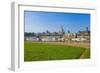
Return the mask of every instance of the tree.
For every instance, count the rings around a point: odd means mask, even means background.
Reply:
[[[36,36],[37,35],[33,32],[25,32],[24,35],[26,37]]]
[[[70,30],[68,30],[68,33],[70,33]]]
[[[86,27],[86,31],[89,31],[88,28],[89,27]]]

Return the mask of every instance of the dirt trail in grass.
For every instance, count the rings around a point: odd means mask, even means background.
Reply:
[[[86,49],[82,54],[80,57],[80,59],[89,58],[90,58],[90,49]]]
[[[66,45],[73,46],[86,48],[90,48],[90,43],[86,43],[80,42],[81,43],[77,42],[41,42],[39,43],[44,43],[55,44]]]

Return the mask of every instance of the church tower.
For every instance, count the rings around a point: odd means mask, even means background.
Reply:
[[[65,33],[63,26],[61,26],[60,30],[60,34],[62,35],[66,34]]]

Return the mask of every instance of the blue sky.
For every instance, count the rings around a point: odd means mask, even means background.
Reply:
[[[59,31],[61,28],[62,25],[66,33],[69,29],[72,33],[73,33],[83,30],[85,30],[87,26],[90,30],[90,14],[75,13],[68,13],[54,12],[43,12],[29,11],[24,11],[24,14],[25,18],[24,16],[25,22],[24,20],[25,24],[25,32],[36,32],[34,33],[41,32],[45,32],[47,30],[51,32],[59,32]]]

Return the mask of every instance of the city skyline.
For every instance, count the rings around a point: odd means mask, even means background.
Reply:
[[[69,31],[73,33],[75,33],[82,30],[86,30],[86,27],[88,27],[90,31],[90,14],[76,13],[68,13],[54,12],[44,12],[30,11],[24,11],[24,18],[25,22],[24,20],[25,24],[24,22],[25,26],[25,32],[32,32],[39,33],[46,32],[48,30],[50,32],[58,32],[60,31],[62,26],[63,26],[65,32]]]

